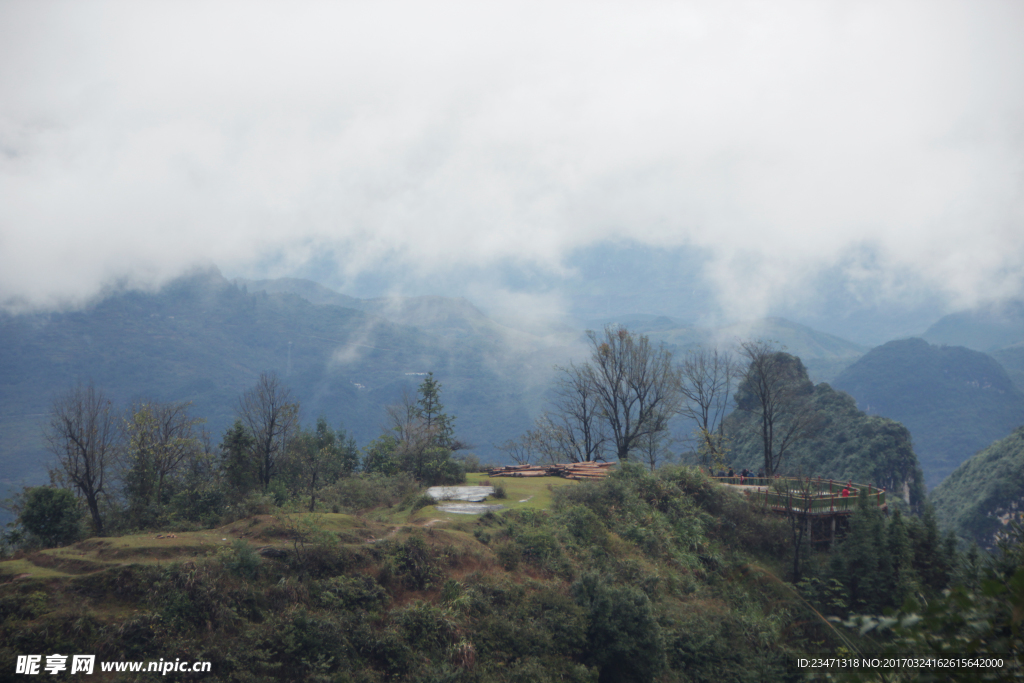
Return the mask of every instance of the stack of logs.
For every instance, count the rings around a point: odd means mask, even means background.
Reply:
[[[526,465],[508,466],[489,470],[488,475],[492,477],[531,477],[558,476],[569,479],[580,480],[592,480],[604,478],[609,471],[607,468],[613,467],[616,463],[602,462],[582,462],[578,463],[558,464],[544,466],[536,465]]]

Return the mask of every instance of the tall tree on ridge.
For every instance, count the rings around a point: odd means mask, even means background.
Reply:
[[[50,471],[51,479],[67,481],[85,498],[96,534],[103,535],[103,524],[100,508],[100,496],[105,493],[106,474],[113,459],[120,432],[110,402],[91,382],[87,385],[79,384],[56,396],[52,405],[49,425],[44,430],[44,436],[58,461],[58,467]]]
[[[255,386],[243,393],[239,402],[238,414],[253,439],[253,454],[259,483],[264,491],[268,488],[286,448],[288,441],[297,425],[299,404],[291,401],[290,391],[284,387],[275,374],[262,373]]]
[[[592,331],[588,332],[592,350],[590,362],[584,365],[581,369],[596,398],[602,415],[608,427],[620,462],[628,460],[632,450],[639,447],[643,438],[667,429],[669,420],[678,410],[681,399],[679,372],[671,365],[671,354],[661,346],[653,348],[647,336],[630,333],[626,328],[607,326],[601,336]]]
[[[736,395],[737,408],[757,413],[760,420],[765,475],[770,477],[777,473],[785,455],[795,442],[812,434],[818,426],[817,416],[808,403],[814,389],[799,358],[777,350],[771,342],[759,340],[746,342],[741,345],[741,353],[749,362]]]

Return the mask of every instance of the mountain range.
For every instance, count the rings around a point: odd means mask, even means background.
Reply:
[[[984,345],[992,352],[932,346],[920,339],[891,342],[875,349],[778,317],[714,327],[695,325],[680,317],[638,313],[583,319],[570,317],[542,329],[496,320],[467,299],[433,296],[357,299],[305,279],[229,280],[214,268],[181,277],[157,291],[117,290],[79,310],[0,316],[0,485],[43,482],[49,456],[41,434],[55,393],[79,381],[94,381],[119,407],[140,396],[163,401],[192,401],[194,414],[204,418],[214,444],[233,421],[239,396],[264,371],[276,372],[301,403],[304,424],[323,413],[333,425],[343,424],[361,446],[380,434],[385,406],[413,391],[428,371],[440,381],[446,410],[457,417],[456,432],[484,461],[501,459],[495,446],[524,432],[545,406],[556,366],[587,358],[586,330],[620,323],[663,344],[678,357],[698,345],[735,345],[746,339],[765,339],[801,358],[813,383],[829,382],[852,395],[861,411],[901,421],[909,428],[929,487],[934,485],[974,453],[1024,423],[1024,396],[1014,382],[1014,358],[1024,361],[1024,331],[1017,308],[944,317],[926,331],[926,339]],[[970,331],[980,327],[992,331],[988,337]]]
[[[1011,380],[1004,368],[990,355],[961,346],[935,346],[922,339],[915,338],[889,342],[872,350],[852,364],[835,379],[833,386],[852,395],[865,412],[894,419],[904,424],[914,436],[914,447],[925,473],[925,482],[931,489],[977,451],[1004,437],[1024,422],[1024,394]]]

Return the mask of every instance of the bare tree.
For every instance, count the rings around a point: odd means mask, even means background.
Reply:
[[[500,445],[496,446],[499,450],[507,454],[510,459],[518,465],[527,465],[532,464],[538,453],[536,445],[534,430],[530,430],[519,437],[515,439],[509,439]]]
[[[785,455],[794,443],[814,432],[818,424],[817,415],[808,403],[813,387],[799,358],[777,350],[771,342],[760,340],[742,343],[741,354],[750,362],[737,389],[737,408],[756,413],[760,419],[765,475],[771,477],[776,473]]]
[[[254,439],[253,453],[259,481],[265,491],[268,488],[272,478],[278,468],[280,459],[284,456],[288,440],[297,426],[299,404],[291,401],[290,391],[283,386],[275,374],[262,373],[255,386],[245,392],[240,398],[238,414]]]
[[[51,410],[50,422],[44,430],[44,435],[52,452],[56,455],[59,470],[51,471],[51,477],[63,478],[75,488],[85,499],[91,515],[96,535],[103,535],[103,523],[98,500],[103,493],[107,472],[113,459],[119,435],[118,425],[109,400],[90,382],[87,386],[79,384],[55,397]]]
[[[607,326],[601,336],[592,331],[588,332],[592,347],[591,362],[581,367],[581,371],[594,395],[601,414],[607,426],[619,460],[626,460],[644,437],[667,429],[669,418],[677,412],[681,399],[679,376],[671,363],[671,353],[662,347],[653,348],[647,336],[630,333],[627,329]]]
[[[191,402],[165,403],[141,400],[132,405],[124,422],[125,438],[121,461],[122,475],[132,503],[145,506],[151,502],[160,507],[165,482],[179,470],[189,458],[196,456],[203,450],[198,427],[206,421],[190,415]]]
[[[537,436],[542,438],[552,455],[559,459],[557,454],[563,454],[570,462],[588,462],[603,459],[604,446],[607,440],[598,391],[592,382],[586,366],[580,367],[570,363],[569,367],[558,368],[561,372],[555,391],[554,409],[546,413],[538,423]]]
[[[640,460],[649,467],[653,473],[659,465],[676,459],[671,449],[675,440],[667,429],[657,432],[652,432],[641,438],[638,450]]]
[[[721,353],[717,349],[709,350],[701,347],[689,352],[680,367],[681,389],[684,400],[679,414],[695,423],[698,444],[697,450],[701,464],[707,467],[723,466],[726,459],[725,437],[720,427],[727,410],[738,368],[729,352]]]

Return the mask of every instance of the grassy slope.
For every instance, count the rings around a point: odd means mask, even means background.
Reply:
[[[776,681],[792,676],[785,650],[808,647],[803,619],[772,577],[786,565],[787,529],[776,520],[750,512],[743,501],[693,474],[651,476],[635,469],[598,484],[542,479],[504,479],[512,509],[497,515],[441,517],[428,508],[388,523],[372,516],[327,514],[312,517],[333,542],[307,548],[304,562],[262,559],[251,579],[232,569],[239,538],[255,547],[270,545],[294,551],[286,529],[310,516],[260,516],[213,530],[157,540],[154,533],[90,541],[0,564],[4,575],[32,574],[16,581],[0,579],[0,639],[19,652],[53,647],[100,653],[101,658],[178,656],[215,661],[215,680],[279,680],[273,661],[286,665],[289,676],[321,681],[300,654],[306,640],[338,633],[316,647],[333,657],[324,670],[361,676],[326,680],[400,680],[452,670],[452,680],[593,680],[603,656],[592,648],[594,624],[579,590],[587,576],[597,577],[596,593],[650,610],[657,622],[634,623],[633,630],[655,629],[657,657],[665,666],[663,681],[689,680],[692,675],[733,677],[754,666]],[[0,648],[0,667],[15,650]],[[476,663],[467,669],[466,651]]]

